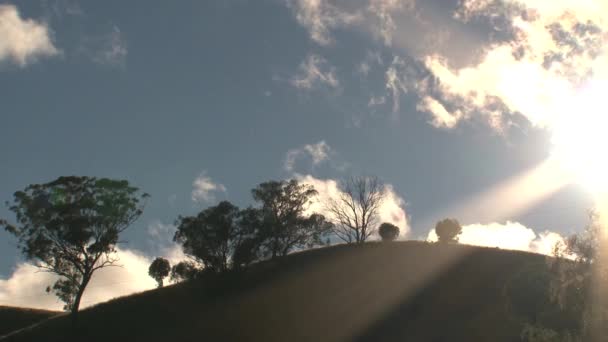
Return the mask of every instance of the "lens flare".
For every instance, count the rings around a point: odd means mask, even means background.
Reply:
[[[552,142],[553,146],[552,157],[558,161],[567,172],[571,173],[576,181],[595,195],[608,193],[608,156],[607,152],[608,144],[608,112],[604,103],[607,95],[606,91],[608,82],[593,82],[581,89],[576,97],[567,102],[558,115],[558,119],[553,128]]]

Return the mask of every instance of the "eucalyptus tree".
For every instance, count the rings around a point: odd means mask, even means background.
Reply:
[[[164,283],[164,278],[170,275],[171,267],[170,263],[167,259],[160,257],[156,257],[150,265],[148,271],[149,276],[153,278],[157,282],[158,288],[163,287]]]
[[[58,275],[59,279],[51,286],[47,287],[47,292],[54,292],[65,304],[64,308],[75,314],[78,312],[82,297],[94,273],[100,269],[115,265],[118,260],[116,253],[116,246],[119,242],[119,236],[141,215],[148,194],[140,192],[138,188],[130,185],[127,180],[115,180],[104,178],[68,176],[47,183],[29,185],[24,190],[15,192],[13,202],[6,205],[16,216],[16,223],[12,224],[5,220],[0,220],[0,224],[18,239],[18,247],[27,259],[43,270]]]
[[[286,255],[295,249],[312,247],[325,244],[328,235],[333,227],[332,223],[328,222],[322,214],[306,214],[313,197],[318,194],[312,185],[300,184],[296,179],[287,181],[270,181],[262,183],[252,190],[253,199],[258,203],[258,207],[252,210],[258,213],[258,235],[262,253],[272,258]]]
[[[241,225],[241,213],[240,209],[227,201],[223,201],[216,205],[203,210],[195,216],[180,216],[176,222],[177,230],[174,237],[174,241],[181,244],[184,252],[207,271],[222,272],[237,268],[247,263],[244,259],[245,253],[244,248],[256,249],[256,246],[249,243],[255,233],[250,225]],[[234,262],[238,259],[238,264]]]

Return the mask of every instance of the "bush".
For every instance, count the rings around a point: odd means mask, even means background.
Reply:
[[[383,241],[392,241],[396,239],[398,237],[399,233],[399,228],[391,223],[386,223],[386,222],[381,224],[378,230],[378,232]]]
[[[435,231],[438,238],[439,242],[458,242],[458,236],[462,233],[462,228],[459,222],[455,219],[445,219],[440,221],[436,224]]]

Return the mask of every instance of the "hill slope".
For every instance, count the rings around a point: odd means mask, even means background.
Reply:
[[[546,258],[540,255],[471,246],[430,244],[419,242],[396,242],[392,243],[369,243],[362,246],[336,246],[293,254],[281,260],[260,263],[244,273],[214,276],[117,299],[82,311],[79,320],[76,341],[325,341],[404,341],[517,341],[523,324],[508,312],[508,306],[504,296],[505,286],[513,276],[526,269],[546,269]],[[71,321],[65,316],[49,320],[33,328],[10,337],[7,341],[67,341],[70,336]]]
[[[0,306],[0,337],[10,332],[21,329],[46,319],[59,314],[59,312],[43,310],[27,309],[14,307]]]

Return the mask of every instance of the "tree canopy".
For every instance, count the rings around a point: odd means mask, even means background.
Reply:
[[[196,264],[190,261],[182,261],[172,266],[170,274],[170,280],[173,282],[181,282],[181,281],[194,279],[202,271]]]
[[[606,246],[608,246],[608,237],[605,232],[606,228],[599,215],[596,211],[590,211],[589,216],[589,222],[583,231],[567,238],[564,243],[558,243],[554,249],[555,257],[551,261],[551,269],[554,273],[553,282],[551,288],[551,294],[553,298],[564,310],[569,312],[579,319],[578,327],[574,332],[584,340],[595,341],[604,340],[608,333],[608,298],[602,291],[603,287],[608,281],[608,264],[606,260]]]
[[[54,292],[65,304],[65,309],[77,313],[82,296],[94,272],[99,269],[114,265],[118,260],[115,254],[120,234],[132,224],[142,213],[144,200],[149,195],[140,193],[138,188],[129,185],[128,181],[103,178],[70,176],[59,178],[49,183],[28,185],[23,191],[14,192],[14,202],[7,204],[16,216],[16,224],[10,224],[5,220],[0,221],[7,231],[17,237],[19,248],[26,258],[42,269],[60,276],[53,286],[46,289]]]
[[[311,198],[318,194],[313,186],[301,184],[294,180],[287,181],[271,181],[260,184],[252,190],[253,199],[261,206],[253,213],[257,213],[260,242],[264,254],[273,258],[286,255],[291,251],[297,248],[311,247],[324,244],[327,236],[331,231],[333,225],[325,219],[324,215],[316,214],[307,215],[306,211],[311,203]]]
[[[156,280],[159,288],[163,286],[164,282],[164,278],[168,276],[171,270],[171,266],[169,261],[161,257],[156,257],[149,267],[148,274],[155,280]]]
[[[392,241],[396,239],[398,237],[399,233],[399,228],[396,226],[390,223],[384,222],[386,223],[382,223],[378,229],[378,232],[381,237],[383,241]]]
[[[245,241],[253,238],[254,231],[247,225],[240,224],[240,209],[227,201],[222,201],[218,205],[210,207],[200,212],[197,216],[185,217],[180,217],[176,223],[177,229],[173,240],[182,245],[184,252],[202,264],[206,270],[220,272],[227,271],[233,267],[233,258],[237,250],[242,251]]]
[[[462,228],[460,224],[456,219],[452,219],[448,218],[440,221],[436,224],[435,229],[436,234],[438,238],[439,242],[458,242],[458,238],[462,231]]]

